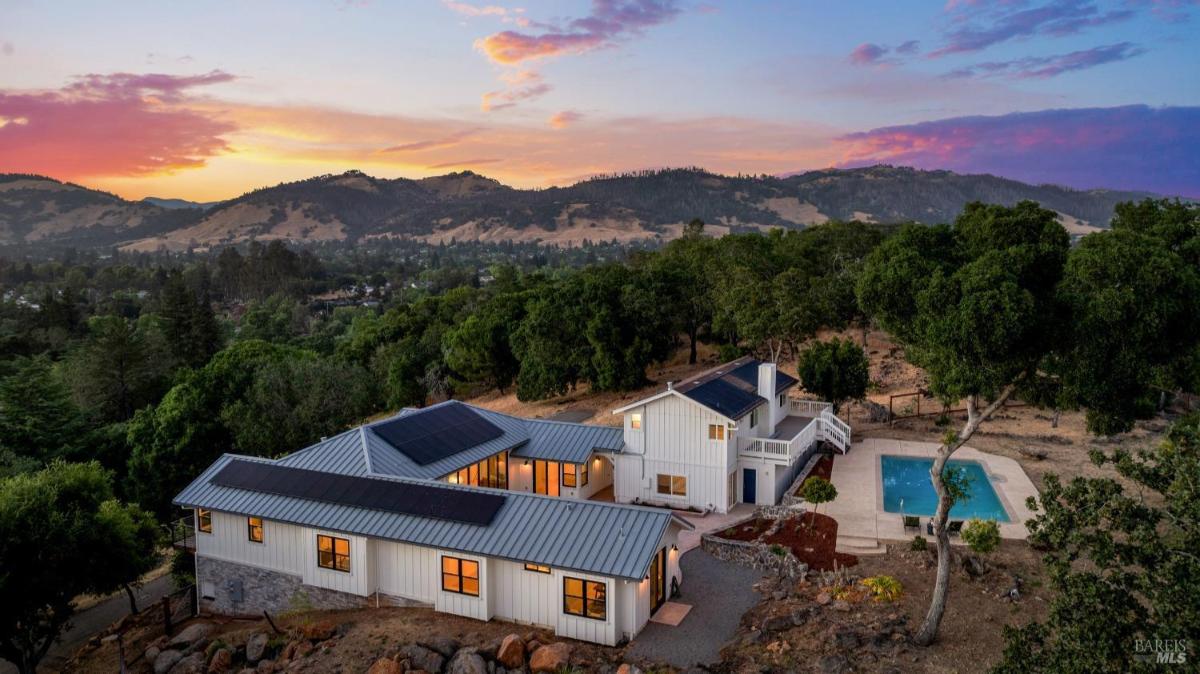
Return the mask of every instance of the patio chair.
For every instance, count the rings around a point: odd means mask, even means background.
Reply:
[[[917,516],[911,516],[906,515],[902,516],[903,526],[905,533],[911,529],[919,533],[920,529],[920,518]]]

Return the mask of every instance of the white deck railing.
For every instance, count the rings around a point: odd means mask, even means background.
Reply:
[[[811,421],[793,438],[738,438],[738,454],[749,457],[771,459],[789,464],[802,454],[814,441],[827,441],[833,444],[844,454],[851,445],[851,428],[833,412],[831,403],[821,401],[790,399],[787,413],[792,416],[813,417]]]
[[[788,412],[791,415],[796,415],[814,417],[818,416],[824,411],[832,408],[831,402],[803,399],[793,399],[789,399]]]

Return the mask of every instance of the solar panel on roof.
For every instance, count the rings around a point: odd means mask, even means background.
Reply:
[[[481,416],[469,407],[455,402],[414,413],[370,427],[370,430],[422,467],[502,436],[504,431]]]
[[[505,501],[504,495],[429,485],[423,485],[328,473],[272,464],[234,459],[211,478],[210,483],[219,486],[337,504],[480,525],[489,525]]]
[[[715,379],[683,393],[689,398],[732,419],[737,419],[764,401],[757,394],[746,391],[722,379]]]

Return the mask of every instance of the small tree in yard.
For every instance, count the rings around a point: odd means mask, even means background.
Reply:
[[[837,488],[829,481],[817,475],[806,479],[801,487],[800,494],[805,501],[812,504],[814,517],[810,518],[810,531],[815,525],[815,514],[821,504],[833,501],[838,495]]]
[[[157,561],[153,519],[135,506],[121,504],[113,499],[109,476],[97,463],[73,464],[55,462],[42,471],[0,480],[0,607],[0,655],[16,665],[21,674],[31,674],[73,615],[72,601],[78,594],[111,592],[133,582]]]
[[[1163,242],[1139,231],[1111,231],[1088,236],[1073,251],[1056,214],[1028,201],[1011,207],[970,203],[951,227],[908,226],[876,248],[868,258],[856,290],[861,307],[905,347],[907,359],[926,370],[932,392],[948,404],[965,399],[967,418],[962,428],[945,436],[929,473],[939,498],[933,521],[938,553],[937,574],[929,611],[914,640],[921,645],[933,643],[945,608],[951,563],[947,522],[952,499],[943,475],[949,458],[1010,398],[1048,374],[1060,379],[1065,401],[1087,408],[1089,430],[1109,434],[1129,429],[1153,383],[1195,348],[1198,289],[1196,271]]]
[[[798,371],[804,389],[832,402],[835,414],[844,400],[862,400],[865,396],[869,381],[869,360],[861,347],[851,341],[834,338],[830,341],[812,343],[799,354]]]
[[[1029,524],[1031,543],[1048,551],[1043,559],[1054,593],[1046,620],[1004,629],[1006,645],[1002,662],[993,671],[997,674],[1072,672],[1120,673],[1194,670],[1200,638],[1200,417],[1194,414],[1175,424],[1166,441],[1155,450],[1092,452],[1091,458],[1097,466],[1111,465],[1132,489],[1113,479],[1076,477],[1066,484],[1053,474],[1047,475],[1040,499],[1030,499],[1030,506],[1041,511]]]

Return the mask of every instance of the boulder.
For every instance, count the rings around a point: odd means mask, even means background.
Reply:
[[[246,644],[246,659],[248,663],[254,664],[263,658],[269,639],[267,634],[263,632],[257,632],[248,638]]]
[[[840,674],[850,671],[849,663],[846,657],[841,655],[827,655],[819,658],[816,663],[816,670],[822,674]]]
[[[149,663],[153,663],[162,649],[157,646],[152,645],[146,649],[144,653],[144,661]]]
[[[535,673],[554,673],[569,666],[572,647],[565,643],[559,642],[539,647],[533,654],[529,663],[531,671]]]
[[[159,652],[156,656],[152,664],[154,674],[164,674],[169,671],[172,667],[182,659],[183,655],[180,651],[170,649]]]
[[[302,638],[312,641],[323,641],[331,638],[336,634],[337,626],[331,622],[327,621],[317,621],[319,622],[308,623],[302,626],[300,630]]]
[[[460,650],[460,643],[450,637],[440,636],[434,636],[419,642],[420,645],[437,652],[446,658],[451,658]]]
[[[262,660],[257,663],[256,670],[257,674],[271,674],[277,670],[277,664],[272,660]]]
[[[792,626],[792,620],[790,615],[780,615],[767,618],[763,623],[761,628],[764,633],[776,633],[787,629]]]
[[[195,652],[181,659],[169,670],[171,674],[203,674],[206,670],[206,660],[204,652]]]
[[[620,665],[616,671],[616,674],[643,674],[641,670],[635,665],[626,663],[621,665]]]
[[[522,667],[525,663],[525,646],[523,640],[517,634],[508,634],[502,641],[497,651],[496,660],[505,667],[511,669]]]
[[[380,658],[367,670],[367,674],[404,674],[404,670],[399,663],[387,658]]]
[[[220,648],[214,652],[208,664],[208,672],[211,674],[216,674],[227,671],[232,665],[233,655],[231,651],[225,648]]]
[[[168,645],[177,647],[190,645],[205,637],[212,631],[213,627],[211,624],[198,622],[188,626],[169,640]]]
[[[831,594],[824,592],[819,592],[815,598],[815,602],[820,605],[824,605],[829,604],[832,599]]]
[[[411,665],[414,669],[423,670],[427,672],[440,672],[445,662],[446,658],[438,652],[418,644],[410,644],[400,649],[403,656],[409,660]]]
[[[462,649],[455,654],[449,662],[445,671],[448,674],[488,674],[488,669],[486,664],[482,657],[472,649]]]

